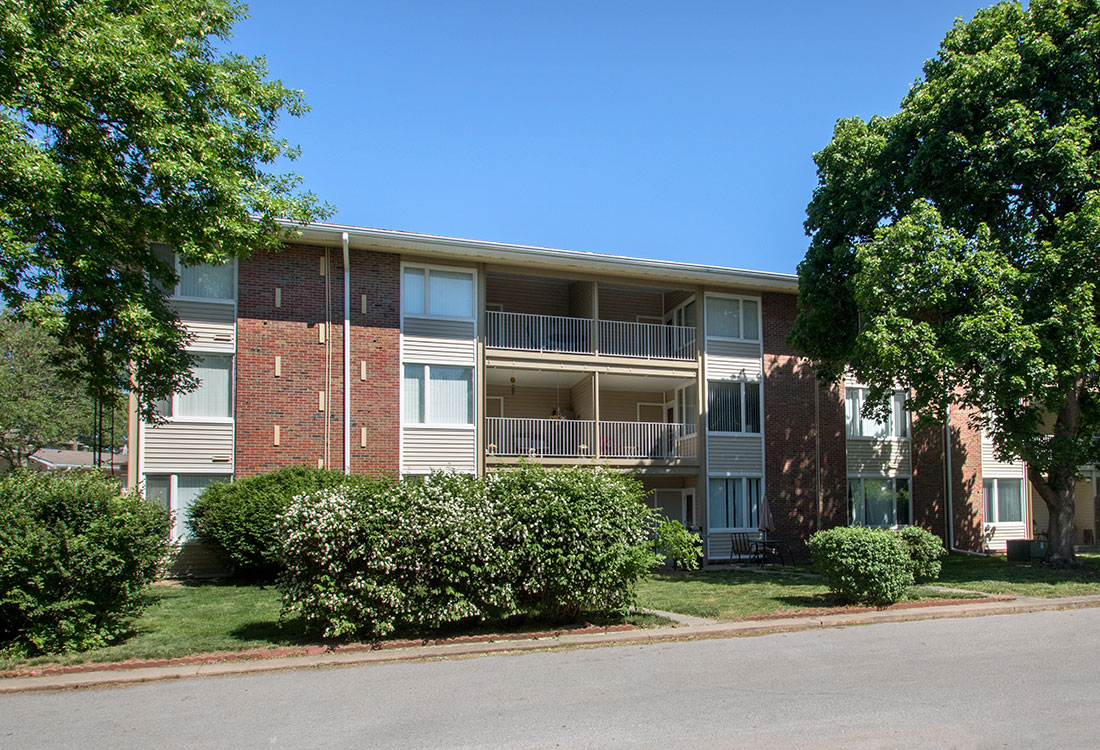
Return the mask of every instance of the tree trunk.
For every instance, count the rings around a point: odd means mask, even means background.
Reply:
[[[1057,472],[1053,470],[1045,475],[1029,467],[1029,479],[1046,504],[1049,514],[1046,562],[1055,567],[1075,568],[1080,566],[1074,551],[1075,501],[1076,468],[1063,468]]]

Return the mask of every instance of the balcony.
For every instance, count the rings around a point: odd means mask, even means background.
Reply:
[[[486,314],[486,347],[546,353],[585,354],[685,361],[695,361],[695,327],[651,323],[599,320],[588,318],[505,312],[489,310]]]
[[[593,420],[487,417],[486,452],[489,458],[525,458],[659,460],[668,461],[693,460],[697,458],[697,443],[694,425],[662,422],[597,421]]]

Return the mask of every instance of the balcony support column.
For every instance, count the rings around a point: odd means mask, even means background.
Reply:
[[[593,405],[593,414],[595,430],[594,441],[595,444],[594,455],[597,460],[601,457],[601,449],[602,433],[600,419],[599,394],[599,371],[595,371],[591,372],[593,397],[592,401]]]
[[[599,339],[600,335],[599,298],[599,283],[593,280],[593,298],[592,321],[592,348],[593,354],[598,355],[600,351],[600,343]]]

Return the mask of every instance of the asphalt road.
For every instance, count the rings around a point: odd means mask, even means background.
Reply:
[[[890,624],[732,639],[488,657],[237,677],[191,679],[104,690],[0,696],[0,748],[384,748],[429,747],[529,748],[555,747],[752,748],[1100,748],[1100,608],[1070,611]]]

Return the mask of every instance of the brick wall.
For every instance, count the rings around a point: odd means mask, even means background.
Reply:
[[[795,295],[762,294],[763,328],[765,471],[766,494],[777,526],[776,534],[799,545],[817,529],[846,522],[844,419],[843,396],[839,387],[822,387],[806,361],[798,357],[786,342],[797,313]],[[818,479],[822,485],[820,502],[818,496]],[[820,472],[817,459],[818,451],[821,457]]]
[[[952,410],[950,422],[951,440],[952,504],[955,526],[955,547],[973,551],[983,551],[984,507],[982,489],[983,480],[981,469],[981,431],[969,426],[970,411],[956,408]]]
[[[329,250],[331,290],[326,304],[326,276],[320,275],[320,259],[326,254],[323,248],[291,245],[276,253],[257,253],[239,265],[236,388],[236,475],[243,476],[297,464],[315,466],[328,453],[328,467],[342,468],[343,432],[343,285],[342,250],[337,247]],[[395,255],[353,251],[351,285],[352,471],[397,471],[399,443],[398,399],[399,377],[399,259]],[[326,321],[326,307],[331,318],[327,343],[320,343],[318,330]],[[360,448],[360,427],[367,427],[367,448]],[[360,361],[367,361],[367,381],[360,381]],[[274,357],[281,356],[281,376],[275,378]],[[318,408],[320,391],[325,391],[327,412]],[[275,307],[275,287],[281,287],[281,307]],[[274,446],[274,425],[280,426],[280,445]],[[361,294],[367,294],[367,314],[362,313]]]
[[[945,492],[944,433],[942,426],[937,426],[915,430],[912,440],[912,483],[913,523],[932,532],[943,539],[945,545],[948,540],[945,519],[946,499]]]

